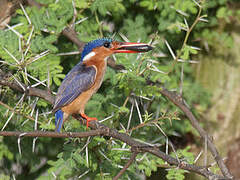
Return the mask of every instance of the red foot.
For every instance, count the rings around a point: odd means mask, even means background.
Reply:
[[[89,122],[95,120],[97,120],[97,118],[93,117],[89,117],[85,114],[83,113],[79,114],[85,119],[86,119],[87,122],[86,125],[88,129]]]

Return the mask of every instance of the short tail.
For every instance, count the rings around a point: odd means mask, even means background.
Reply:
[[[55,117],[55,127],[57,128],[54,130],[60,133],[62,125],[63,125],[63,117],[64,115],[62,110],[58,110],[57,112],[56,110]]]

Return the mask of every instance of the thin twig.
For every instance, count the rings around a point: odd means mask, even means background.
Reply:
[[[134,161],[135,160],[138,153],[139,152],[133,152],[129,160],[125,165],[120,171],[113,179],[114,180],[115,180],[119,179],[128,168]]]

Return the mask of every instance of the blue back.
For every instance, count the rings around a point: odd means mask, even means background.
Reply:
[[[107,41],[111,43],[113,40],[109,38],[102,38],[98,39],[91,41],[85,45],[81,55],[81,61],[82,61],[84,57],[92,51],[92,49],[96,48],[97,47],[103,46],[103,44]]]

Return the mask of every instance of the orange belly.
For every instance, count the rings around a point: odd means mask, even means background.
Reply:
[[[91,89],[88,90],[82,93],[72,102],[66,106],[63,107],[62,110],[63,111],[67,113],[68,114],[84,113],[85,106],[88,101],[94,93],[95,92]]]
[[[68,114],[73,114],[84,113],[85,106],[88,101],[92,96],[100,87],[102,83],[103,79],[106,69],[106,62],[104,61],[102,65],[98,66],[99,65],[95,66],[97,71],[96,78],[94,83],[91,87],[91,88],[86,91],[81,93],[78,97],[69,104],[63,107],[62,106],[62,111]]]

